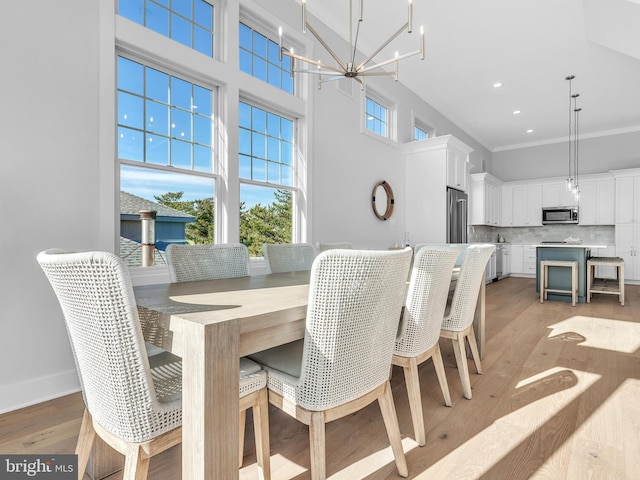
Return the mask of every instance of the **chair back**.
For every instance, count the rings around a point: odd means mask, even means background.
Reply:
[[[71,253],[56,249],[39,253],[37,259],[55,292],[63,312],[79,375],[87,408],[95,421],[113,434],[128,442],[144,442],[181,424],[181,410],[175,408],[180,399],[162,404],[157,398],[146,353],[133,291],[126,268],[120,258],[110,253],[104,252]]]
[[[450,308],[443,321],[442,328],[455,331],[461,331],[467,328],[473,321],[479,292],[486,266],[490,258],[496,247],[492,244],[471,244],[466,248],[466,252],[462,263],[451,303]]]
[[[349,242],[343,242],[323,243],[317,243],[317,249],[318,253],[322,253],[324,251],[332,249],[354,249],[353,243]]]
[[[245,245],[238,243],[203,245],[185,245],[171,244],[167,246],[166,253],[172,282],[178,282],[227,278],[249,276],[249,252]]]
[[[467,247],[471,244],[465,243],[467,244],[449,244],[445,243],[441,244],[435,243],[419,243],[414,245],[414,255],[422,248],[429,246],[433,247],[434,246],[455,247],[459,247],[460,249],[459,255],[455,262],[455,266],[460,266],[464,259],[466,252]]]
[[[401,322],[401,326],[395,346],[395,354],[406,357],[415,357],[431,348],[438,342],[451,282],[454,265],[462,247],[452,245],[450,246],[427,246],[419,249],[415,255],[412,269],[407,297]]]
[[[324,410],[353,400],[374,389],[388,380],[397,329],[405,295],[407,274],[412,253],[410,249],[399,251],[331,250],[321,253],[314,262],[311,274],[308,307],[297,403],[308,410]]]
[[[316,255],[315,248],[310,243],[299,243],[295,244],[263,244],[263,254],[271,273],[276,273],[297,271],[310,270]]]

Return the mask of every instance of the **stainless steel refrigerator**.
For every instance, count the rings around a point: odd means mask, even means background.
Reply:
[[[467,230],[468,208],[468,198],[466,193],[452,188],[447,188],[447,243],[467,243]]]

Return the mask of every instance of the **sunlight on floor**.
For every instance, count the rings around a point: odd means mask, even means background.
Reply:
[[[516,407],[518,403],[523,403],[522,407],[502,417],[426,470],[417,475],[415,479],[454,478],[479,478],[522,442],[598,381],[601,377],[593,373],[563,368],[553,368],[522,381],[518,385],[514,393],[513,402]],[[551,381],[557,384],[555,393],[540,396],[537,392],[548,392],[548,388],[532,389],[535,384]]]
[[[329,477],[333,480],[352,480],[356,478],[365,478],[379,470],[387,464],[391,464],[395,467],[395,462],[390,445],[389,447],[374,453],[355,462],[338,472]],[[419,446],[412,438],[403,438],[402,442],[405,455]]]
[[[582,346],[626,353],[636,352],[640,347],[640,323],[629,322],[604,318],[578,316],[574,316],[548,327],[552,329],[548,337],[560,337],[575,334],[583,338],[575,341]],[[568,341],[572,339],[567,336]]]

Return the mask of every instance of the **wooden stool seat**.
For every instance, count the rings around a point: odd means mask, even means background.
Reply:
[[[547,293],[552,293],[571,294],[572,302],[572,306],[576,305],[578,293],[578,261],[545,260],[540,261],[541,284],[540,287],[540,303],[543,303],[547,298]],[[549,288],[549,275],[548,271],[549,267],[564,267],[571,268],[571,289],[555,289]]]
[[[624,260],[619,257],[590,257],[587,262],[587,285],[586,300],[589,304],[593,293],[601,293],[605,294],[618,295],[621,306],[624,306]],[[595,266],[611,266],[616,267],[616,279],[598,278],[595,275]]]

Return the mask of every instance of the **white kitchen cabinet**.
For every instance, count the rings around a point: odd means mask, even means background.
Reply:
[[[513,187],[509,186],[503,186],[501,189],[501,221],[499,225],[509,227],[513,226]]]
[[[511,275],[511,245],[506,245],[500,244],[497,251],[500,256],[501,254],[501,262],[502,270],[499,274],[499,279]]]
[[[490,283],[497,278],[497,254],[495,250],[492,254],[487,263],[485,271],[485,283]]]
[[[615,229],[615,255],[624,259],[625,281],[630,280],[640,280],[640,262],[638,254],[640,251],[640,224],[628,223],[630,224],[616,224]]]
[[[567,189],[566,185],[566,181],[564,182],[557,181],[552,183],[546,183],[542,185],[542,207],[551,207],[574,206],[578,204],[572,192]]]
[[[542,189],[541,185],[522,185],[513,187],[513,226],[542,226]]]
[[[579,221],[579,225],[612,225],[616,222],[614,213],[615,209],[615,186],[614,179],[612,178],[581,180],[580,184]]]
[[[517,244],[519,245],[511,245],[510,251],[511,257],[511,264],[510,266],[511,274],[516,275],[520,275],[524,273],[523,251],[523,245]]]
[[[464,153],[465,163],[472,149],[452,135],[446,135],[417,142],[411,142],[403,145],[405,160],[405,226],[404,231],[410,232],[412,243],[445,243],[447,239],[447,187],[449,183],[449,175],[451,171],[449,167],[450,152],[455,152],[459,159]]]
[[[640,222],[640,170],[636,169],[630,170],[623,170],[615,172],[615,223],[636,223]]]
[[[468,184],[467,180],[468,176],[468,154],[466,150],[457,148],[453,145],[450,145],[447,150],[447,161],[446,165],[447,171],[447,186],[466,192],[468,188]]]
[[[470,205],[469,218],[471,225],[482,225],[497,226],[501,224],[501,210],[502,206],[501,193],[501,181],[487,173],[480,173],[470,175],[469,201]]]
[[[535,276],[536,274],[537,261],[536,254],[536,245],[523,245],[523,274],[527,275],[531,275]]]

